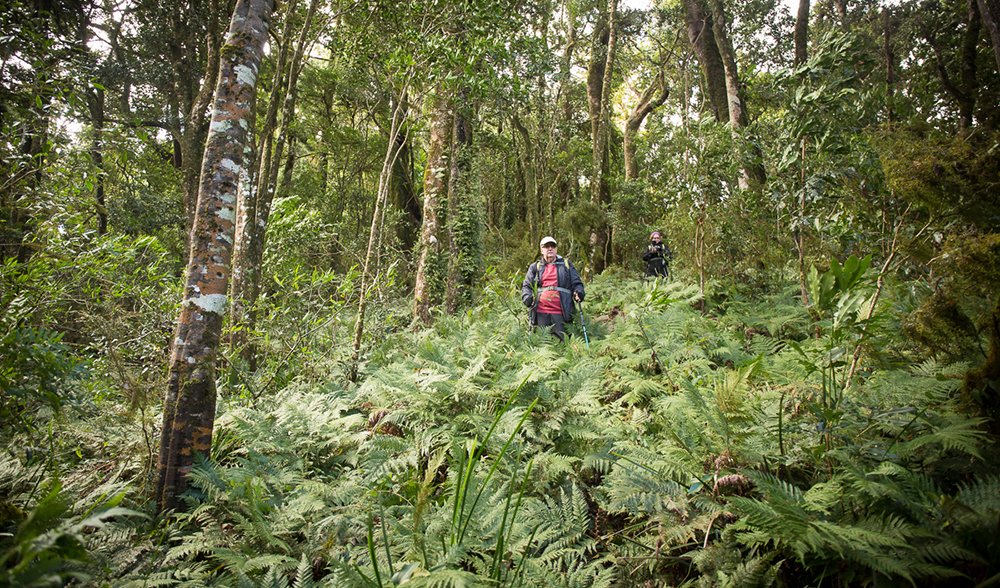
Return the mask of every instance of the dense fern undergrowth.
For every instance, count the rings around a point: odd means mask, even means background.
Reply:
[[[934,362],[899,337],[906,290],[885,297],[871,313],[873,287],[861,268],[851,280],[813,278],[815,306],[804,308],[791,290],[753,301],[731,297],[703,315],[697,289],[683,283],[599,278],[588,284],[584,337],[579,318],[567,344],[528,329],[515,282],[495,279],[483,291],[478,305],[456,316],[440,316],[432,329],[415,330],[406,325],[402,304],[375,317],[358,384],[347,382],[349,304],[304,305],[268,319],[297,327],[282,347],[262,336],[261,347],[278,346],[267,369],[253,376],[241,372],[234,358],[223,371],[213,454],[194,469],[186,510],[158,519],[147,501],[158,416],[133,397],[115,404],[91,389],[91,400],[51,412],[38,426],[8,437],[0,468],[3,582],[9,585],[214,586],[733,586],[990,585],[1000,578],[1000,476],[986,423],[967,406],[960,391],[969,364]]]

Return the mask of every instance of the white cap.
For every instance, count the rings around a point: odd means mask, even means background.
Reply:
[[[557,244],[556,240],[552,237],[550,236],[546,236],[541,239],[540,243],[540,247],[544,247],[547,243]]]

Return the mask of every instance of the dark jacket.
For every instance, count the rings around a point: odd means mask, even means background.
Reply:
[[[563,321],[568,322],[572,321],[573,301],[573,293],[577,294],[582,302],[585,295],[583,282],[571,262],[558,255],[554,264],[557,268],[557,283],[559,290]],[[536,310],[538,301],[537,291],[540,287],[540,281],[546,265],[544,261],[538,260],[528,267],[525,278],[522,284],[522,303],[531,309],[529,315],[532,324],[537,324]]]
[[[647,249],[642,258],[646,263],[646,276],[668,276],[668,264],[672,257],[672,253],[669,248],[664,242],[656,243],[651,241]]]

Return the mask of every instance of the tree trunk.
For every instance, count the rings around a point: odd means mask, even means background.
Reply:
[[[739,131],[748,127],[748,120],[743,92],[734,51],[728,35],[727,25],[728,21],[721,0],[709,0],[713,19],[713,30],[723,64],[726,85],[727,101],[731,126],[739,138]],[[741,187],[745,189],[750,186],[761,187],[766,181],[765,171],[761,162],[762,156],[754,141],[747,146],[751,152],[743,157]]]
[[[804,306],[809,306],[809,294],[806,276],[805,257],[806,201],[805,195],[806,191],[805,181],[806,167],[807,139],[803,137],[800,144],[801,153],[800,184],[798,217],[794,234],[798,257],[798,273],[800,285],[800,295]]]
[[[106,235],[108,227],[108,217],[105,199],[105,181],[106,175],[104,167],[103,147],[105,116],[105,94],[103,89],[95,88],[87,92],[87,101],[90,114],[92,128],[91,147],[91,159],[96,171],[95,176],[95,210],[97,218],[98,235]]]
[[[21,263],[27,262],[33,251],[28,239],[35,223],[29,207],[24,205],[24,199],[36,191],[42,182],[46,157],[49,151],[49,129],[51,118],[52,95],[45,82],[40,82],[36,86],[40,102],[30,109],[30,119],[25,126],[26,130],[22,133],[20,151],[21,163],[14,166],[15,172],[8,181],[12,185],[10,203],[4,203],[9,210],[9,219],[7,223],[11,228],[5,230],[3,260],[12,257]]]
[[[380,172],[365,259],[362,272],[357,314],[352,342],[352,353],[348,375],[349,380],[357,381],[361,349],[364,333],[364,323],[369,296],[376,280],[374,275],[379,269],[379,254],[385,211],[388,202],[392,172],[404,141],[399,141],[398,137],[402,130],[406,113],[403,100],[398,100],[395,105],[391,118],[387,149]],[[405,90],[401,93],[405,95]]]
[[[609,0],[605,27],[595,30],[595,39],[587,85],[592,127],[591,194],[591,202],[604,210],[611,200],[610,187],[608,183],[609,161],[608,143],[611,105],[610,101],[611,85],[617,48],[617,0]],[[611,246],[611,231],[607,220],[602,218],[591,234],[590,239],[591,252],[590,259],[592,269],[596,273],[602,273],[609,263],[609,253]]]
[[[533,237],[539,237],[541,223],[539,217],[539,208],[537,200],[537,181],[534,146],[530,133],[517,114],[513,114],[511,118],[513,128],[517,131],[522,143],[522,148],[517,150],[520,159],[521,169],[524,186],[524,198],[526,210],[526,218],[529,234]]]
[[[272,0],[237,0],[224,47],[202,167],[200,192],[191,238],[185,290],[174,339],[164,409],[158,464],[157,503],[159,511],[177,508],[179,496],[186,490],[188,475],[196,453],[210,452],[215,413],[215,364],[226,303],[234,230],[236,192],[249,130],[248,121],[254,104],[256,79],[268,34],[268,19],[272,9]]]
[[[894,30],[894,24],[890,8],[886,7],[882,9],[883,31],[883,47],[886,78],[886,122],[891,126],[895,120],[895,111],[894,107],[896,76],[896,59],[892,42],[892,37]]]
[[[705,81],[709,103],[716,120],[720,122],[730,120],[724,68],[713,31],[713,24],[711,18],[705,11],[700,0],[683,0],[689,40],[698,58]]]
[[[994,55],[997,65],[998,71],[1000,71],[1000,21],[1000,0],[978,0],[979,12],[982,18],[983,23],[989,32],[992,44]]]
[[[977,76],[977,60],[978,54],[977,47],[981,36],[982,22],[979,11],[977,0],[967,0],[966,21],[966,30],[963,38],[961,58],[961,78],[967,100],[963,110],[962,119],[964,126],[963,130],[971,129],[979,88]]]
[[[454,314],[462,303],[471,302],[475,276],[479,268],[478,255],[474,249],[480,237],[478,217],[472,217],[473,207],[469,201],[472,196],[468,187],[472,137],[472,124],[466,92],[462,92],[463,99],[455,111],[451,146],[450,169],[448,181],[448,210],[449,262],[446,298],[446,307],[449,314]]]
[[[669,95],[669,88],[666,83],[665,76],[662,69],[641,96],[639,102],[632,111],[626,123],[623,141],[625,180],[631,180],[638,178],[638,164],[635,157],[635,137],[645,118],[653,111],[664,103]]]
[[[173,90],[168,97],[176,117],[173,127],[174,138],[181,151],[176,157],[181,169],[185,216],[188,229],[192,228],[199,194],[202,159],[207,133],[207,114],[212,98],[213,85],[219,72],[218,23],[216,16],[219,10],[217,2],[213,0],[210,5],[207,31],[201,32],[188,20],[195,11],[187,11],[179,3],[173,6],[171,17],[171,26],[174,36],[173,42],[169,43]],[[201,63],[196,44],[191,41],[204,33],[205,41],[204,72],[185,64]]]
[[[799,0],[794,30],[794,64],[796,67],[802,65],[808,59],[808,25],[810,10],[810,0]]]
[[[431,276],[435,271],[442,244],[440,240],[438,215],[441,196],[445,193],[448,168],[445,151],[451,135],[452,127],[452,113],[446,100],[439,94],[434,97],[426,166],[423,181],[424,186],[423,217],[419,246],[419,255],[414,289],[415,319],[427,326],[432,323],[431,309]]]
[[[402,213],[402,218],[397,228],[397,237],[401,251],[405,254],[411,254],[416,244],[417,235],[420,227],[422,215],[414,184],[413,174],[414,160],[413,150],[406,129],[396,134],[397,148],[397,155],[392,171],[391,182],[392,200],[395,208]],[[408,98],[404,95],[400,100],[400,105],[404,113],[404,120],[409,109]]]
[[[247,217],[245,222],[239,222],[241,231],[237,232],[240,254],[234,261],[234,276],[240,275],[240,282],[233,285],[234,311],[241,310],[240,315],[233,314],[234,323],[243,326],[236,332],[243,333],[252,332],[256,326],[256,304],[262,287],[263,259],[270,211],[276,194],[280,168],[289,134],[289,127],[294,114],[298,76],[301,70],[308,33],[318,4],[318,0],[312,0],[297,40],[292,57],[288,57],[295,3],[290,3],[283,34],[278,67],[276,72],[264,130],[267,155],[261,159],[257,174],[249,179],[257,185],[246,193],[254,198],[246,203],[247,212],[239,211],[239,218]],[[251,371],[256,370],[256,348],[244,341],[241,353]],[[289,146],[287,165],[294,165],[294,154]],[[280,126],[277,117],[277,105],[281,102]],[[287,169],[285,180],[290,181],[292,169]],[[276,126],[278,137],[271,143]]]
[[[258,299],[261,267],[255,261],[263,251],[263,245],[256,239],[261,233],[258,229],[259,216],[262,204],[261,191],[265,190],[273,151],[273,132],[276,125],[281,92],[286,86],[285,78],[288,68],[289,50],[293,19],[292,14],[298,2],[292,0],[286,5],[283,28],[279,38],[277,56],[275,60],[270,92],[259,141],[255,148],[252,135],[242,169],[236,211],[235,239],[230,288],[231,305],[230,312],[230,322],[235,327],[229,344],[237,350],[251,372],[256,369],[256,351],[250,341],[249,334],[255,321],[254,301]],[[251,112],[250,129],[256,129],[256,114]]]
[[[948,72],[942,48],[933,29],[926,31],[926,37],[934,52],[939,76],[945,90],[956,101],[959,111],[958,132],[963,135],[972,125],[978,89],[976,67],[977,47],[981,25],[977,0],[967,0],[966,29],[963,38],[960,57],[960,84],[954,82]]]
[[[559,151],[565,153],[569,152],[570,139],[571,135],[570,128],[573,124],[574,106],[570,91],[572,76],[572,58],[577,42],[577,30],[576,25],[571,14],[567,14],[569,32],[568,32],[560,69],[561,78],[559,90],[562,105],[558,146]],[[559,206],[553,206],[552,215],[554,215],[556,208],[564,209],[572,203],[573,188],[572,184],[579,175],[570,170],[565,170],[565,174],[560,172],[558,186],[560,198]]]

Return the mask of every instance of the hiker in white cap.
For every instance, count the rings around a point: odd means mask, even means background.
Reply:
[[[541,258],[529,266],[522,286],[522,302],[530,309],[529,316],[531,324],[538,327],[551,327],[551,331],[560,341],[564,340],[564,323],[572,321],[574,301],[581,302],[585,295],[583,281],[570,261],[557,254],[557,242],[552,236],[546,236],[540,240]]]

